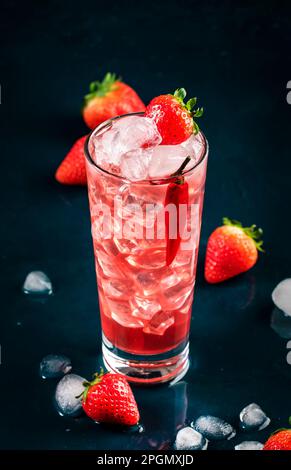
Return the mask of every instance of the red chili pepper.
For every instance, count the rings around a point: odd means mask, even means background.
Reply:
[[[187,220],[187,213],[184,208],[181,213],[181,205],[188,205],[189,198],[188,193],[188,185],[183,176],[177,176],[177,178],[168,185],[165,200],[165,208],[171,204],[176,210],[176,216],[169,210],[165,210],[165,220],[166,242],[166,263],[168,267],[175,258],[181,243],[181,235],[183,233]],[[176,174],[181,173],[183,169],[187,164],[191,157],[188,157]],[[171,239],[171,235],[176,237]],[[182,218],[183,214],[185,218]]]

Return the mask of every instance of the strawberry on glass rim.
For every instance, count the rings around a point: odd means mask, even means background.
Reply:
[[[185,104],[184,100],[187,94],[185,88],[179,88],[172,94],[161,95],[152,99],[146,108],[145,112],[145,116],[153,119],[157,126],[159,132],[162,137],[162,145],[174,145],[179,144],[185,141],[194,133],[199,133],[199,128],[194,119],[203,116],[203,108],[195,108],[197,98],[191,98]]]
[[[155,123],[162,138],[161,145],[177,145],[190,138],[192,134],[198,134],[199,128],[194,119],[203,116],[203,108],[195,108],[197,98],[191,98],[185,104],[186,90],[183,88],[179,88],[172,94],[161,95],[152,99],[145,111],[145,116],[152,119]],[[188,205],[189,196],[188,193],[188,185],[182,174],[184,170],[191,158],[188,155],[180,167],[172,176],[174,177],[168,186],[165,199],[164,206],[169,207],[174,206],[176,210],[176,217],[171,216],[168,210],[165,211],[165,219],[166,239],[167,243],[166,250],[166,264],[170,266],[177,254],[181,243],[181,235],[186,225],[187,220],[186,216],[182,217],[180,211],[181,205]],[[175,233],[175,237],[171,236]]]

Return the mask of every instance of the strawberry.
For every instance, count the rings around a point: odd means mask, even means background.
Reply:
[[[263,450],[291,450],[291,429],[279,429],[279,430],[272,434],[266,442],[263,448]],[[291,424],[290,418],[289,420],[290,424]]]
[[[55,174],[56,180],[60,183],[70,185],[86,185],[87,181],[85,163],[84,146],[87,136],[83,136],[76,141],[58,168]]]
[[[100,374],[95,374],[93,382],[85,382],[85,390],[83,395],[82,404],[84,410],[87,415],[95,421],[100,422],[118,424],[128,426],[136,425],[139,420],[139,413],[136,402],[131,389],[127,381],[124,376],[117,374],[109,373],[103,374],[102,369]]]
[[[162,137],[162,144],[167,145],[172,145],[179,144],[189,138],[194,133],[196,133],[200,130],[193,118],[198,118],[202,116],[203,112],[203,108],[194,109],[197,99],[195,98],[189,99],[185,105],[184,100],[186,96],[186,92],[184,88],[180,88],[175,91],[173,95],[169,94],[159,96],[152,99],[146,108],[145,112],[145,116],[153,119],[157,126],[158,130]]]
[[[92,82],[89,87],[89,92],[84,99],[84,106],[82,112],[84,120],[87,125],[90,129],[93,129],[103,122],[110,118],[120,115],[136,112],[143,112],[145,109],[145,105],[134,90],[129,86],[117,78],[115,74],[107,73],[102,82],[96,81]]]
[[[205,278],[208,283],[218,283],[244,272],[248,270],[254,266],[258,257],[258,251],[263,251],[261,238],[262,230],[253,225],[250,227],[244,228],[240,222],[223,217],[223,226],[219,227],[210,235],[207,246],[205,265]]]

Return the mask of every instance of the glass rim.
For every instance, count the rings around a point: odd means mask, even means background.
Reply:
[[[134,184],[143,184],[147,183],[156,184],[167,184],[173,180],[177,179],[177,175],[173,175],[165,177],[143,179],[143,180],[132,181],[127,178],[123,176],[118,175],[103,168],[94,161],[90,153],[89,147],[89,143],[92,135],[97,133],[107,126],[109,127],[113,121],[129,116],[140,116],[144,115],[144,112],[135,112],[116,116],[105,121],[100,124],[89,133],[86,139],[84,146],[84,151],[86,159],[89,163],[91,165],[106,175],[110,175],[111,176],[127,183]],[[198,133],[202,136],[204,147],[202,154],[197,162],[190,168],[185,171],[182,171],[181,176],[185,176],[192,173],[194,170],[202,164],[208,154],[209,149],[209,145],[207,140],[203,132],[200,129]]]

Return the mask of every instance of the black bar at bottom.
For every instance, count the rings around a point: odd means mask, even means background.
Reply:
[[[136,468],[141,465],[145,466],[160,465],[168,465],[173,468],[188,468],[193,465],[197,465],[209,462],[215,465],[219,462],[226,463],[240,463],[245,464],[250,462],[254,465],[261,464],[266,465],[281,464],[283,465],[291,462],[291,453],[279,451],[275,452],[269,451],[199,451],[195,452],[187,451],[182,452],[176,451],[73,451],[51,450],[38,451],[28,450],[0,450],[0,461],[2,465],[4,462],[12,464],[35,463],[41,464],[70,463],[74,464],[79,463],[84,469],[84,464],[115,466],[122,468]]]

